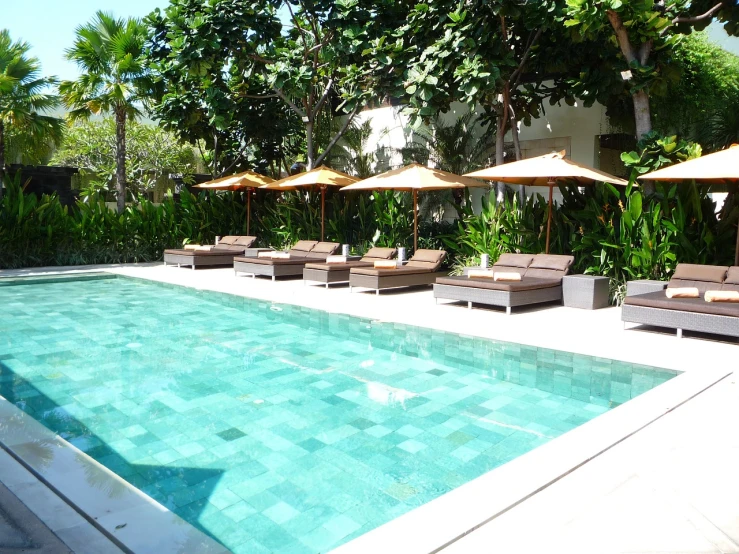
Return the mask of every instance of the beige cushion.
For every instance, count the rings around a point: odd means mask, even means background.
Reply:
[[[312,253],[318,253],[331,254],[337,251],[340,247],[340,243],[326,242],[319,242],[309,251]]]
[[[379,269],[397,269],[397,263],[393,260],[375,260],[373,266],[374,268]]]
[[[494,281],[521,281],[522,278],[520,273],[516,272],[500,272],[496,271],[494,274]]]
[[[727,275],[724,281],[724,284],[739,285],[739,266],[733,266],[728,269]]]
[[[528,254],[518,254],[506,253],[500,255],[500,256],[494,265],[510,267],[528,268],[535,256]]]
[[[397,251],[395,248],[379,247],[372,247],[364,254],[363,259],[389,259],[393,258]]]
[[[721,290],[723,291],[707,291],[704,296],[705,302],[732,302],[739,303],[739,291]]]
[[[534,256],[529,268],[538,269],[545,269],[559,271],[567,271],[574,260],[574,256],[538,254]]]
[[[238,236],[233,244],[246,247],[245,248],[250,247],[256,241],[256,237],[252,236]]]
[[[409,261],[425,262],[436,263],[440,263],[445,258],[446,252],[442,250],[418,249],[414,254]]]
[[[494,272],[489,270],[481,269],[470,269],[467,273],[467,278],[483,278],[494,279]]]
[[[296,243],[291,249],[292,250],[307,252],[311,252],[318,243],[317,241],[309,241],[301,240]]]
[[[671,288],[667,287],[665,294],[667,298],[699,298],[700,294],[698,288],[693,287],[677,288]]]
[[[725,266],[718,266],[694,264],[686,264],[682,263],[677,265],[673,278],[688,281],[696,281],[718,283],[722,283],[727,275],[729,268]]]

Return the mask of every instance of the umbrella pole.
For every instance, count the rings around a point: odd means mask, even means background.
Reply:
[[[324,224],[325,204],[325,193],[326,187],[321,185],[321,241],[324,242]]]
[[[545,253],[549,255],[550,241],[550,235],[552,212],[553,193],[553,189],[555,182],[551,177],[548,183],[549,189],[548,217],[547,221],[547,225],[546,246]]]
[[[736,246],[735,253],[735,261],[734,265],[739,266],[739,223],[738,221],[737,236]]]
[[[417,202],[417,198],[418,192],[415,188],[413,191],[413,201],[414,223],[414,254],[418,248],[418,221]]]
[[[247,200],[246,207],[247,205],[246,222],[246,233],[247,237],[249,235],[250,227],[250,208],[251,192],[251,188],[247,188],[246,187],[245,192],[247,196]]]

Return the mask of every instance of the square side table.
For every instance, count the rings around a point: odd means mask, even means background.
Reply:
[[[566,307],[571,307],[592,310],[603,308],[608,306],[609,289],[609,277],[586,275],[568,275],[563,278],[562,282],[563,302]]]

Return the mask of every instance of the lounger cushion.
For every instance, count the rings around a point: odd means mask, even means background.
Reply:
[[[441,250],[419,249],[414,254],[408,262],[405,267],[421,268],[430,271],[434,271],[439,268],[446,255],[445,251]]]
[[[510,273],[514,272],[519,274],[522,276],[527,272],[527,268],[522,267],[508,266],[500,265],[497,263],[492,266],[494,272],[501,272]]]
[[[234,250],[227,250],[223,249],[219,250],[214,249],[209,251],[202,251],[179,249],[168,249],[164,251],[164,255],[176,255],[194,257],[222,256],[227,255],[232,255],[234,256],[243,255],[244,251],[244,247],[234,247]],[[228,245],[224,245],[225,249]]]
[[[696,281],[716,283],[722,283],[727,275],[729,268],[725,266],[717,266],[693,264],[681,264],[678,265],[672,278],[684,281]]]
[[[296,243],[290,250],[300,251],[305,252],[309,252],[319,243],[316,241],[311,241],[301,240]]]
[[[348,261],[344,263],[338,263],[332,264],[315,262],[307,263],[305,267],[308,269],[312,269],[330,272],[341,271],[346,271],[356,267],[372,267],[374,262],[370,261],[370,262],[358,260],[359,261]]]
[[[436,283],[439,284],[470,287],[509,292],[536,290],[561,286],[561,279],[547,279],[525,278],[521,281],[494,281],[484,278],[452,277],[441,277],[436,279]]]
[[[219,244],[212,247],[211,251],[222,252],[238,252],[243,253],[246,247],[244,246],[232,245],[219,243]]]
[[[519,268],[528,268],[534,258],[534,256],[530,254],[523,254],[505,253],[500,255],[500,256],[493,266],[499,266]]]
[[[717,302],[707,302],[702,298],[678,298],[668,299],[663,291],[657,291],[657,292],[628,296],[624,300],[624,304],[653,308],[657,308],[697,313],[728,316],[739,317],[739,304],[735,303]]]
[[[335,252],[340,247],[340,243],[328,242],[318,242],[311,250],[310,252],[315,253],[331,254]]]
[[[388,260],[393,258],[397,251],[395,248],[372,247],[365,253],[362,259],[364,261],[384,260]]]
[[[351,269],[351,274],[357,274],[380,277],[385,276],[396,276],[401,274],[405,275],[420,274],[432,273],[433,271],[423,267],[411,266],[407,265],[393,269],[375,269],[372,267],[363,267]]]
[[[729,269],[726,277],[724,281],[724,285],[725,284],[739,285],[739,266],[733,266],[729,268]]]
[[[533,260],[529,266],[529,269],[543,269],[567,272],[574,261],[574,257],[565,255],[555,255],[539,254],[534,256]]]
[[[304,265],[312,260],[305,257],[295,257],[291,256],[290,258],[282,259],[261,258],[255,257],[244,257],[241,256],[234,258],[234,261],[264,265]]]
[[[219,240],[219,244],[235,244],[235,241],[240,237],[236,236],[224,236]]]
[[[233,244],[241,246],[248,248],[252,246],[257,239],[255,236],[239,236]]]

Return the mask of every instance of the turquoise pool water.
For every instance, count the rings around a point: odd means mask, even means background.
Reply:
[[[362,319],[128,279],[50,281],[24,286],[0,286],[0,394],[115,472],[235,552],[325,552],[544,443],[676,375],[670,372],[612,361]]]

